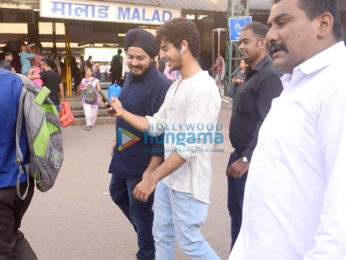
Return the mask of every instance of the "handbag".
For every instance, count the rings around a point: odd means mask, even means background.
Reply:
[[[74,122],[75,122],[75,120],[69,104],[67,101],[64,101],[62,104],[61,109],[59,115],[59,117],[61,124],[63,127],[64,128],[68,126]]]

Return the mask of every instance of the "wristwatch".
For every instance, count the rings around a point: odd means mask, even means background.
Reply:
[[[241,158],[242,162],[249,162],[248,158],[245,156],[244,156]]]

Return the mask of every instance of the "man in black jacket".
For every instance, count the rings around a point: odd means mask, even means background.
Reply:
[[[235,149],[230,157],[226,173],[228,177],[228,208],[231,218],[231,238],[232,236],[231,249],[233,246],[239,233],[242,219],[242,210],[244,191],[247,173],[251,159],[252,153],[257,143],[257,139],[259,130],[263,121],[270,109],[272,99],[279,96],[282,90],[282,84],[280,80],[280,76],[273,66],[271,58],[268,55],[268,46],[265,37],[267,33],[267,27],[257,22],[253,22],[243,27],[239,43],[242,58],[249,64],[246,73],[245,81],[240,86],[235,96],[230,125],[229,136],[232,145]]]

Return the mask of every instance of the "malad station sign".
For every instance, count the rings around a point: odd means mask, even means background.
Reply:
[[[110,22],[127,23],[146,24],[159,25],[171,20],[174,18],[181,16],[181,10],[177,9],[170,9],[152,6],[136,5],[132,5],[116,3],[89,1],[85,1],[49,0],[40,0],[40,16],[44,17],[62,19],[67,19],[84,20],[95,21]]]

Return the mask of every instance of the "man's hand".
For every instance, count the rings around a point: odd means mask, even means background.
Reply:
[[[154,170],[152,170],[148,168],[147,168],[142,175],[142,180],[147,178],[151,178],[148,176],[153,173]]]
[[[105,102],[106,108],[108,105],[108,104],[112,106],[108,108],[107,107],[107,112],[112,116],[116,117],[120,117],[122,115],[123,109],[121,102],[116,98],[114,97],[112,97],[110,103],[110,104],[107,102]]]
[[[246,172],[249,168],[249,162],[243,162],[241,158],[240,158],[229,166],[226,172],[226,175],[230,177],[230,176],[234,178],[241,178]]]
[[[143,202],[147,202],[149,197],[153,192],[155,190],[156,184],[156,183],[153,177],[153,173],[151,172],[144,172],[141,182],[137,184],[133,192],[133,196],[138,200]]]

